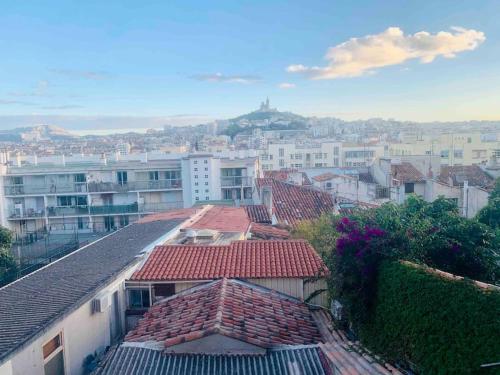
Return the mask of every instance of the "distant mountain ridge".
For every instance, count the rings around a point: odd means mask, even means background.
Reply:
[[[50,140],[66,139],[75,138],[76,136],[63,128],[58,126],[50,125],[38,125],[30,127],[24,127],[7,130],[0,130],[0,141],[13,142],[27,141]]]

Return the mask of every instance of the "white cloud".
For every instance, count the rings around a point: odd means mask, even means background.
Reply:
[[[297,86],[293,83],[284,82],[279,84],[279,88],[284,89],[291,89],[296,87]]]
[[[476,49],[486,38],[483,32],[472,29],[466,29],[458,27],[453,27],[450,32],[442,31],[434,34],[424,31],[418,32],[412,35],[406,35],[399,27],[391,27],[381,33],[374,35],[369,35],[359,38],[354,38],[328,49],[325,58],[328,62],[327,66],[322,67],[316,66],[305,66],[301,64],[287,66],[287,71],[291,73],[301,73],[312,79],[331,79],[360,76],[373,73],[375,69],[387,66],[400,64],[412,59],[419,59],[421,63],[429,63],[439,56],[446,58],[454,58],[460,52]]]
[[[220,73],[215,73],[213,74],[205,74],[195,75],[190,78],[192,78],[200,81],[215,82],[237,83],[242,84],[248,84],[255,83],[261,80],[261,78],[257,76],[251,75],[227,75]]]

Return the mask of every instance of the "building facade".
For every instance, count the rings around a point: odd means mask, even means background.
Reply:
[[[230,154],[145,154],[117,155],[111,159],[105,156],[88,156],[33,158],[17,159],[1,167],[2,179],[2,189],[0,198],[2,211],[1,224],[21,235],[41,231],[49,231],[53,233],[109,231],[125,226],[146,214],[178,208],[190,207],[200,201],[251,201],[255,178],[260,176],[258,158]]]

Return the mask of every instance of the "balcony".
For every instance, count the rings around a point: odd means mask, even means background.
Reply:
[[[248,186],[252,186],[252,178],[247,176],[224,176],[222,177],[221,178],[221,186],[224,187],[235,187]]]
[[[86,183],[82,182],[82,183],[63,184],[41,185],[26,185],[22,184],[14,185],[7,185],[3,188],[5,188],[5,195],[36,195],[47,194],[70,193],[87,193],[87,188]]]
[[[45,216],[45,211],[43,210],[28,209],[22,210],[18,209],[14,209],[9,211],[9,214],[8,219],[15,219],[36,218],[41,218]]]
[[[182,189],[182,179],[169,179],[167,180],[158,180],[136,181],[132,181],[124,183],[104,182],[88,182],[88,191],[92,193],[95,192],[126,192],[130,191],[153,190]]]
[[[138,203],[131,203],[133,204],[121,205],[114,205],[92,206],[90,208],[90,215],[103,215],[118,214],[139,213]]]
[[[149,203],[143,204],[139,206],[139,212],[144,213],[150,213],[166,211],[176,209],[183,208],[183,203],[184,202],[181,201],[177,202],[167,202],[153,203]]]
[[[89,213],[89,207],[86,205],[81,205],[79,206],[63,206],[47,207],[47,216],[51,217],[62,216],[75,216],[88,215]]]

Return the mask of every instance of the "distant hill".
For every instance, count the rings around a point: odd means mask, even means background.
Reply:
[[[60,127],[51,125],[37,125],[37,126],[17,128],[8,130],[0,130],[0,141],[9,142],[35,141],[38,140],[57,140],[75,138],[76,136],[64,129]]]
[[[271,111],[262,111],[258,110],[253,112],[239,116],[235,118],[229,120],[229,123],[239,123],[245,120],[251,122],[268,120],[270,123],[275,122],[281,121],[298,122],[305,122],[306,118],[302,116],[289,112]]]

